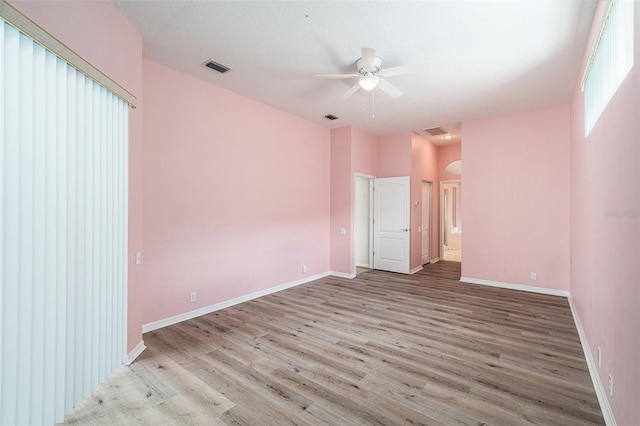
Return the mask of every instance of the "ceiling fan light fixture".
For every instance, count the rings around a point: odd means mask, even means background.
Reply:
[[[369,91],[375,89],[379,83],[380,79],[376,75],[372,74],[365,74],[360,78],[358,83],[361,88],[367,91]]]

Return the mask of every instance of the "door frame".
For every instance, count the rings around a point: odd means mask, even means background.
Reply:
[[[425,208],[424,201],[424,190],[427,185],[429,189],[427,210],[429,213],[429,219],[427,224],[428,228],[428,258],[426,263],[422,258],[425,254],[421,252],[421,264],[431,263],[432,255],[432,242],[433,236],[432,232],[433,198],[433,182],[428,180],[423,179],[421,185],[421,195],[422,209],[421,220],[423,227],[424,225]],[[422,244],[422,232],[424,232],[423,228],[420,236]]]
[[[448,183],[457,183],[461,184],[461,179],[455,179],[453,180],[444,180],[440,181],[440,260],[444,260],[444,224],[445,220],[444,213],[445,209],[444,194],[444,185]],[[462,214],[462,211],[459,212]]]
[[[354,267],[353,271],[357,274],[357,268],[358,266],[356,248],[356,220],[358,206],[356,202],[357,182],[357,178],[367,179],[369,182],[369,197],[368,214],[369,218],[368,222],[369,230],[369,246],[368,261],[370,269],[374,269],[374,261],[373,250],[374,240],[373,236],[374,230],[373,218],[374,186],[374,182],[377,176],[360,173],[354,173],[353,186],[354,189],[353,194],[354,209],[353,207],[353,226],[352,235],[353,257]]]

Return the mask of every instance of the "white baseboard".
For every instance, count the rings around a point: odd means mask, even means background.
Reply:
[[[127,361],[125,365],[130,365],[146,348],[142,339],[136,346],[127,356]]]
[[[328,272],[325,272],[294,281],[286,283],[252,293],[229,300],[170,317],[142,325],[142,332],[144,333],[168,326],[232,306],[241,303],[267,295],[306,283],[330,275]]]
[[[346,273],[334,271],[330,271],[327,275],[333,276],[335,277],[351,279],[356,277],[356,273]]]
[[[440,258],[438,257],[435,258],[430,260],[430,263],[436,263],[440,261]]]
[[[360,263],[356,263],[356,267],[366,268],[370,268],[370,265],[368,264]]]
[[[547,288],[500,282],[465,277],[461,277],[459,282],[474,284],[510,289],[529,292],[565,297],[569,297],[570,293],[567,291]]]
[[[421,265],[417,267],[410,270],[409,274],[414,274],[422,270],[423,270],[423,266]]]
[[[593,357],[583,328],[576,307],[570,294],[568,300],[574,320],[580,339],[587,364],[592,381],[601,409],[606,425],[611,426],[615,426],[616,422],[611,408],[608,401],[605,387],[601,381],[597,369],[597,365]]]

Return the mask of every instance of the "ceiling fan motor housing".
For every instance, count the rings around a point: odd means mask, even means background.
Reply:
[[[377,73],[380,69],[382,61],[381,58],[376,56],[374,62],[374,67],[369,69],[365,68],[363,65],[363,59],[361,58],[357,60],[356,65],[359,73],[363,75],[364,75],[368,72],[373,74]]]

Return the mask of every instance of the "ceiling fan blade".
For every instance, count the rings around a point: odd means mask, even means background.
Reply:
[[[423,63],[422,64],[408,65],[389,68],[381,70],[382,75],[386,77],[423,72],[427,70],[429,64]]]
[[[375,65],[375,49],[371,48],[363,47],[361,48],[362,58],[362,66],[367,69],[373,69]]]
[[[315,78],[324,79],[342,79],[358,77],[361,75],[357,74],[321,74],[320,75],[316,75],[312,76]]]
[[[344,100],[351,96],[360,89],[359,83],[357,83],[353,86],[345,93],[340,97],[340,101]]]
[[[396,98],[400,97],[404,93],[402,91],[390,83],[383,79],[380,79],[380,80],[377,87],[379,88],[390,96],[395,99]]]

